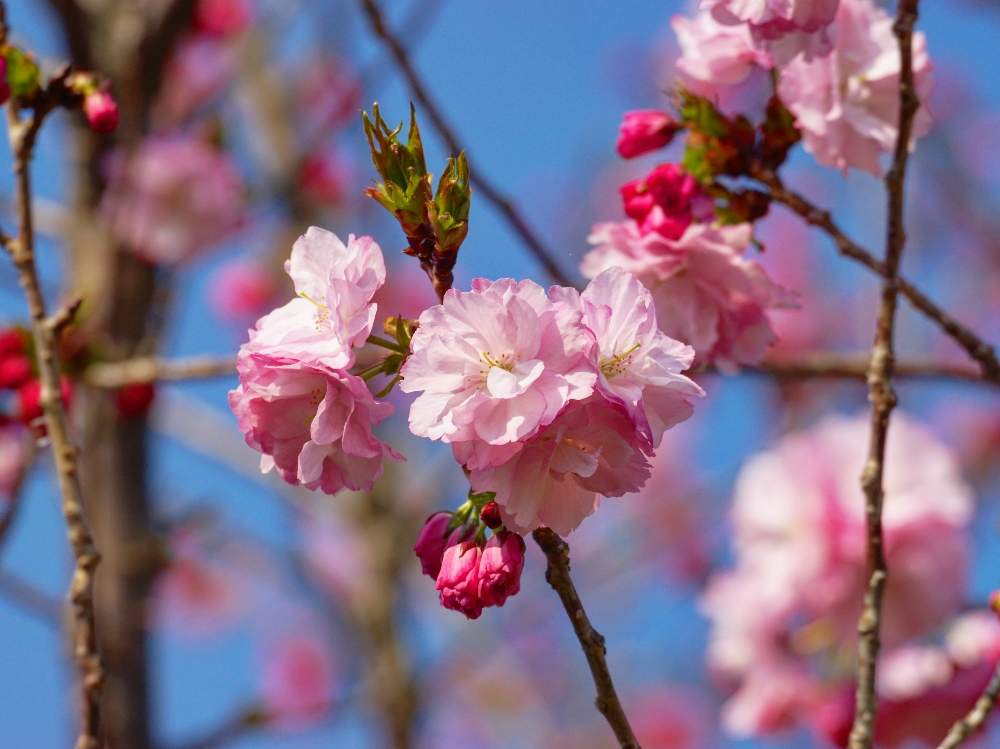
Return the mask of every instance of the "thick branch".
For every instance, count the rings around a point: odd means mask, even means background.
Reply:
[[[640,745],[632,731],[628,719],[620,702],[606,660],[606,651],[604,638],[592,625],[584,609],[570,574],[569,546],[551,529],[543,527],[533,531],[533,538],[545,554],[547,559],[546,580],[559,596],[567,613],[588,663],[597,692],[595,704],[612,729],[621,749],[640,749]]]
[[[877,708],[876,675],[880,644],[880,629],[884,591],[888,574],[882,526],[882,509],[884,497],[884,464],[890,415],[897,402],[891,383],[894,367],[894,333],[898,287],[898,270],[905,243],[904,210],[904,185],[914,117],[920,104],[915,90],[912,61],[912,38],[918,10],[918,0],[900,0],[893,30],[899,43],[901,65],[899,126],[892,165],[885,179],[888,200],[885,272],[868,380],[871,409],[871,432],[868,456],[861,478],[867,522],[867,551],[870,576],[858,625],[859,636],[855,717],[849,740],[849,749],[873,749]]]
[[[884,278],[889,274],[885,264],[848,236],[834,221],[829,211],[819,208],[803,196],[787,188],[775,172],[758,167],[753,167],[752,176],[768,187],[770,196],[776,201],[786,206],[809,224],[823,231],[833,240],[841,254],[863,265]],[[919,311],[936,324],[962,347],[972,359],[978,362],[984,379],[1000,384],[1000,362],[993,347],[932,301],[924,292],[904,278],[897,277],[896,284],[899,292]]]
[[[1000,664],[998,664],[991,679],[983,693],[976,702],[971,711],[952,726],[944,740],[938,745],[937,749],[955,749],[982,729],[991,712],[1000,698]]]
[[[361,0],[363,10],[373,32],[389,50],[399,69],[406,80],[411,93],[429,119],[451,153],[457,154],[464,150],[456,133],[448,122],[417,71],[399,37],[388,27],[376,0]],[[472,164],[472,159],[465,151],[470,164],[470,179],[473,186],[480,191],[485,199],[495,207],[523,242],[530,252],[556,282],[567,286],[572,284],[555,259],[554,255],[529,225],[513,202]]]

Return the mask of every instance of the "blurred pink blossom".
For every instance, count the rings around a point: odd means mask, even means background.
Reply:
[[[625,158],[633,158],[665,146],[670,142],[680,127],[676,121],[664,112],[657,110],[633,110],[625,113],[619,130],[616,146],[619,155]]]
[[[25,432],[17,423],[12,422],[0,425],[0,501],[10,499],[20,482],[26,467],[25,463],[29,456],[28,444]]]
[[[330,649],[317,634],[302,631],[285,635],[266,648],[262,677],[262,700],[269,721],[274,721],[279,726],[291,729],[303,729],[322,719],[331,707],[337,674]]]
[[[244,219],[244,185],[229,158],[221,151],[195,138],[181,137],[148,137],[132,153],[116,152],[109,161],[108,184],[101,210],[113,234],[136,254],[153,263],[172,264],[188,260],[221,241],[241,226]]]
[[[231,36],[245,29],[250,23],[252,19],[252,12],[250,0],[198,0],[195,5],[194,18],[194,26],[203,33],[221,38]]]
[[[677,74],[683,85],[693,93],[714,99],[726,89],[746,82],[754,71],[773,67],[770,55],[756,45],[747,26],[722,25],[708,10],[697,13],[694,17],[674,16],[671,20],[671,25],[677,37],[681,52],[676,64]]]
[[[230,83],[236,71],[236,61],[232,47],[214,37],[203,34],[192,34],[184,37],[180,40],[165,69],[163,82],[155,106],[155,114],[158,121],[166,123],[184,122],[222,93]]]
[[[216,315],[223,319],[241,322],[254,319],[262,315],[278,290],[278,282],[271,270],[258,260],[243,258],[239,258],[223,264],[212,277],[209,293],[209,301]]]
[[[878,175],[882,172],[880,157],[894,148],[898,129],[900,60],[897,40],[892,31],[893,19],[870,0],[842,0],[832,31],[835,49],[827,56],[808,59],[799,56],[780,71],[779,96],[793,114],[802,133],[804,146],[820,163],[845,170],[851,166]],[[917,94],[922,102],[929,96],[931,66],[924,35],[917,31],[913,37],[913,65]],[[914,140],[927,132],[931,124],[927,107],[921,107],[914,122],[913,133]]]

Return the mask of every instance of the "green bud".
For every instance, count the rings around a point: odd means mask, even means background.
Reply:
[[[19,98],[33,94],[40,86],[40,69],[33,56],[13,45],[8,44],[3,48],[2,53],[6,62],[6,68],[7,82],[10,88],[12,97]]]

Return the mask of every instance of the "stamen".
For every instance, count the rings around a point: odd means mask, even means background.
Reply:
[[[631,363],[633,353],[641,347],[641,343],[635,343],[626,350],[600,361],[600,369],[606,378],[610,379],[621,374],[628,369]]]

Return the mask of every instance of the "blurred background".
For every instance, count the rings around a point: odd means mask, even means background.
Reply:
[[[531,543],[520,595],[473,622],[440,607],[410,548],[426,515],[461,504],[467,485],[448,451],[408,436],[403,395],[383,434],[409,461],[388,471],[373,496],[327,496],[296,490],[259,471],[257,454],[246,448],[225,400],[235,377],[160,383],[153,393],[77,389],[72,412],[84,450],[84,484],[104,565],[98,603],[114,677],[108,687],[113,723],[128,748],[309,747],[609,747],[613,740],[594,708],[587,667]],[[375,237],[392,263],[382,309],[414,316],[434,299],[396,225],[362,191],[374,181],[358,112],[376,100],[390,122],[406,117],[411,93],[354,1],[260,0],[172,3],[167,0],[8,0],[13,37],[50,69],[67,59],[110,76],[123,113],[115,138],[95,137],[70,114],[57,113],[42,132],[34,167],[43,280],[52,301],[74,289],[93,301],[78,336],[110,360],[142,355],[231,357],[255,319],[290,296],[281,264],[307,225]],[[463,3],[445,0],[384,1],[383,12],[463,143],[472,165],[511,198],[574,280],[592,223],[622,218],[616,188],[672,154],[623,163],[613,153],[616,128],[623,110],[665,106],[676,48],[668,19],[691,8],[681,2],[578,3]],[[854,417],[867,406],[863,382],[774,380],[748,371],[734,376],[699,375],[708,394],[692,419],[666,435],[653,480],[642,494],[608,502],[570,538],[576,582],[594,623],[607,638],[612,671],[644,747],[800,747],[825,745],[807,719],[739,741],[717,728],[727,689],[705,664],[709,626],[697,605],[708,579],[732,562],[730,509],[735,479],[748,458],[832,411]],[[923,3],[921,20],[935,64],[934,125],[912,162],[906,272],[987,339],[1000,339],[1000,59],[995,48],[1000,11],[992,2]],[[18,494],[18,514],[0,549],[0,746],[65,747],[74,731],[74,674],[60,620],[71,562],[48,455],[35,459]],[[802,308],[778,318],[779,351],[864,351],[871,343],[877,283],[776,207],[760,227],[761,261],[776,280],[801,294]],[[954,571],[969,608],[979,606],[998,581],[1000,399],[983,384],[922,381],[900,383],[900,405],[952,451],[976,499],[968,575]],[[798,149],[785,180],[833,210],[861,243],[881,251],[884,202],[880,182],[867,175],[822,169]],[[501,216],[476,195],[456,274],[459,289],[478,276],[549,278]],[[903,304],[898,328],[901,356],[962,362],[962,353]],[[11,266],[0,262],[0,312],[8,326],[23,323],[26,311]],[[430,169],[438,172],[448,154],[419,108]],[[10,160],[0,163],[0,205],[10,226]],[[125,253],[128,242],[154,249]]]

